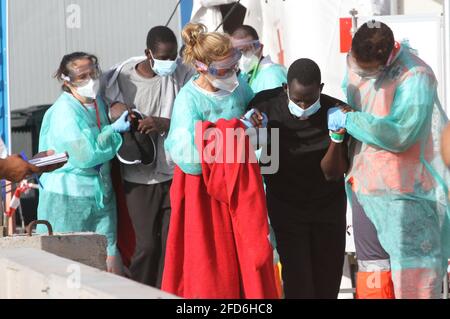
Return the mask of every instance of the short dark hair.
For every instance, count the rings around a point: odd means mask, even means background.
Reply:
[[[364,24],[359,28],[354,37],[352,43],[352,53],[356,60],[363,62],[371,62],[376,61],[384,64],[387,62],[395,44],[395,39],[392,31],[385,23],[373,20]]]
[[[176,37],[174,33],[170,28],[163,26],[156,26],[149,31],[147,37],[147,49],[149,49],[153,51],[156,50],[158,44],[161,43],[173,43],[177,44],[178,42]]]
[[[254,40],[259,40],[259,36],[256,30],[252,27],[248,25],[241,25],[233,32],[232,37],[244,38],[249,36]]]
[[[288,73],[288,84],[291,84],[295,78],[300,84],[304,85],[321,84],[321,72],[319,67],[316,62],[310,59],[302,58],[304,59],[299,59],[294,62],[290,67]]]

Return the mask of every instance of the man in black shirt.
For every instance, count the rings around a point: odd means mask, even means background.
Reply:
[[[310,299],[336,299],[339,292],[345,253],[346,215],[347,201],[344,186],[344,176],[349,164],[344,130],[336,133],[329,132],[327,118],[328,110],[338,105],[344,106],[343,102],[321,93],[323,88],[320,69],[314,61],[307,59],[300,59],[293,63],[288,72],[288,85],[259,93],[249,105],[259,111],[253,120],[257,121],[257,117],[263,112],[269,117],[268,129],[279,129],[279,169],[277,173],[264,176],[267,188],[267,201],[270,219],[275,232],[283,270],[282,272],[286,298],[291,299],[305,298]],[[263,153],[270,152],[270,146]]]

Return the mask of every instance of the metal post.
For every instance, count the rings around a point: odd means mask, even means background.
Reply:
[[[3,201],[2,194],[0,194],[0,238],[6,236],[6,228],[4,225],[5,208],[4,205]]]
[[[9,93],[9,46],[8,48],[9,42],[8,27],[9,19],[8,15],[9,5],[9,0],[0,0],[1,34],[1,59],[2,67],[0,68],[2,83],[1,81],[3,94],[2,94],[0,103],[3,104],[4,120],[3,124],[4,128],[4,137],[3,135],[4,142],[8,149],[8,154],[11,154],[12,147],[11,138],[11,118],[10,114]]]
[[[450,111],[450,50],[450,0],[444,0],[444,13],[443,11],[444,19],[444,43],[445,49],[444,53],[445,59],[445,71],[444,75],[445,79],[444,88],[445,88],[444,93],[444,104],[446,112]],[[443,285],[444,299],[449,299],[449,276],[446,270],[446,274]]]
[[[398,4],[399,6],[398,0],[390,0],[390,15],[398,15],[399,11]]]
[[[449,299],[449,279],[448,274],[446,269],[446,274],[444,279],[443,282],[443,299]]]
[[[355,35],[358,29],[358,11],[354,8],[349,12],[352,17],[352,38]]]
[[[444,0],[444,34],[445,56],[445,78],[444,102],[446,112],[450,111],[450,0]]]

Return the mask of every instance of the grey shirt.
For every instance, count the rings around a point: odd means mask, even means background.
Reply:
[[[164,78],[159,76],[149,79],[143,77],[136,72],[137,61],[131,61],[128,63],[124,64],[117,77],[117,82],[120,92],[122,102],[136,109],[146,116],[162,117],[170,119],[175,98],[182,86],[189,81],[195,71],[180,63],[173,75]],[[169,160],[164,148],[165,136],[157,135],[155,142],[157,150],[157,158],[154,164],[149,166],[141,165],[122,165],[122,176],[126,181],[134,183],[150,185],[165,182],[171,180],[173,176],[174,163]]]
[[[161,77],[157,76],[150,79],[142,77],[136,70],[137,63],[132,62],[124,66],[118,77],[118,82],[120,90],[123,96],[124,103],[136,109],[146,116],[150,116],[161,117],[163,109],[168,107],[160,104],[161,96]]]

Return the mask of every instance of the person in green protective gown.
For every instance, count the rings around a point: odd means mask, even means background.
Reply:
[[[115,259],[118,254],[116,246],[116,228],[117,220],[115,196],[112,187],[109,162],[116,154],[122,143],[121,133],[129,130],[130,124],[127,119],[127,112],[111,126],[108,120],[105,104],[98,96],[100,70],[99,72],[97,57],[80,51],[64,56],[55,77],[63,83],[63,93],[47,112],[43,120],[40,136],[39,150],[53,149],[57,153],[67,152],[69,159],[67,165],[60,169],[43,175],[41,179],[43,186],[39,196],[38,215],[39,220],[48,220],[56,232],[93,232],[107,236],[107,265],[108,271],[114,272]],[[43,233],[44,229],[38,226],[37,233]]]
[[[242,57],[239,64],[240,72],[239,76],[248,82],[255,94],[259,93],[259,92],[280,87],[287,82],[287,71],[285,67],[279,64],[273,62],[270,56],[264,56],[263,53],[264,46],[260,42],[258,33],[252,26],[244,25],[237,28],[232,35],[233,46],[242,52]]]
[[[347,189],[352,201],[353,223],[356,252],[359,263],[359,270],[357,278],[357,298],[395,298],[399,299],[440,298],[442,282],[450,253],[450,242],[448,189],[449,175],[440,155],[440,135],[448,120],[439,102],[437,90],[438,83],[432,69],[405,43],[396,42],[392,30],[382,22],[370,21],[362,26],[355,35],[350,53],[347,58],[348,71],[343,85],[349,105],[356,111],[334,109],[329,111],[329,130],[345,129],[356,141],[350,148],[351,166],[347,176]],[[378,285],[370,284],[375,274]]]

